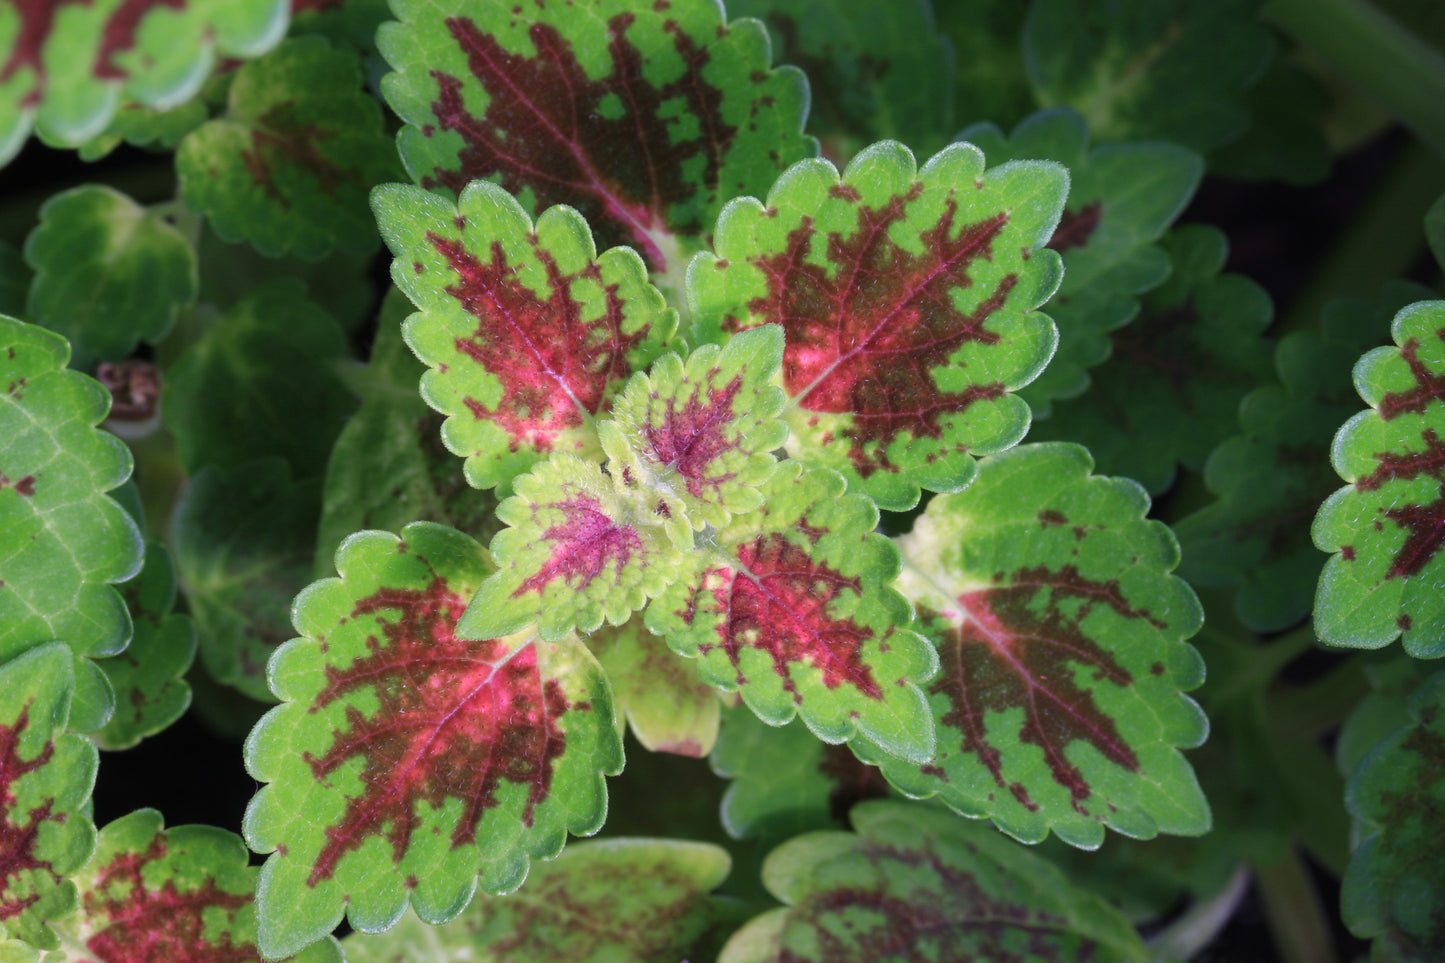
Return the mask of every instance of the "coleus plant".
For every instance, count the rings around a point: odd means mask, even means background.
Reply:
[[[1338,887],[1343,925],[1384,961],[1442,956],[1440,679],[1428,661],[1445,653],[1445,302],[1430,288],[1445,252],[1443,175],[1445,62],[1429,4],[1205,2],[754,0],[390,0],[16,2],[0,7],[0,157],[71,148],[117,176],[0,206],[0,559],[0,961],[603,959],[648,960],[1185,959],[1216,940],[1255,881],[1283,959],[1328,960],[1345,951],[1315,889]],[[1395,188],[1276,323],[1266,290],[1227,268],[1229,239],[1212,226],[1177,223],[1205,174],[1298,184],[1317,179],[1393,116],[1410,128]],[[103,818],[91,788],[124,779],[125,749],[159,736],[188,711],[233,738],[258,788],[239,826],[170,825],[151,807]]]

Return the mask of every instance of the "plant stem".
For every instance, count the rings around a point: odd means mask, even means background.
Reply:
[[[1337,963],[1338,957],[1334,947],[1328,922],[1317,891],[1297,851],[1290,847],[1279,860],[1269,863],[1255,863],[1254,870],[1270,928],[1282,963]]]
[[[1240,865],[1221,890],[1210,898],[1196,902],[1183,914],[1149,941],[1151,959],[1159,963],[1188,960],[1211,943],[1223,929],[1248,891],[1250,873],[1247,866]]]
[[[1332,64],[1352,83],[1374,97],[1441,157],[1445,157],[1445,80],[1445,56],[1366,0],[1269,0],[1263,15]]]
[[[1408,144],[1395,164],[1324,261],[1314,270],[1310,284],[1301,292],[1274,332],[1279,335],[1317,327],[1324,305],[1339,297],[1375,298],[1386,281],[1406,275],[1426,250],[1423,223],[1424,213],[1445,188],[1445,165],[1432,153],[1414,142]]]

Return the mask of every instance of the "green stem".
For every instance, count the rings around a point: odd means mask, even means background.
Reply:
[[[1330,927],[1317,891],[1297,851],[1291,848],[1278,860],[1270,863],[1255,863],[1254,868],[1256,879],[1264,904],[1268,923],[1282,963],[1337,963],[1338,957],[1332,941]]]
[[[1195,903],[1184,913],[1149,941],[1150,957],[1156,963],[1169,963],[1188,960],[1212,943],[1231,918],[1248,890],[1250,872],[1246,866],[1241,865],[1217,894]]]
[[[1411,143],[1344,233],[1275,330],[1278,335],[1317,328],[1324,305],[1339,297],[1375,298],[1384,282],[1406,275],[1415,266],[1425,249],[1423,221],[1425,212],[1445,188],[1445,168],[1438,157],[1418,144]]]
[[[1440,156],[1445,158],[1445,80],[1445,56],[1366,0],[1269,0],[1263,15],[1336,67],[1352,83],[1375,98]]]

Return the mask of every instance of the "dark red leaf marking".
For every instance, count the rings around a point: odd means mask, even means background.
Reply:
[[[510,53],[467,18],[449,17],[446,25],[456,43],[465,51],[471,71],[491,96],[480,118],[467,109],[460,79],[433,70],[440,94],[432,106],[438,130],[458,132],[465,142],[457,170],[438,167],[422,181],[424,186],[444,185],[459,193],[473,178],[494,178],[515,195],[531,189],[539,209],[566,202],[582,212],[605,248],[624,242],[641,250],[656,270],[666,269],[666,260],[651,237],[659,230],[700,235],[712,228],[697,208],[681,214],[674,209],[703,193],[716,193],[721,162],[738,130],[721,119],[722,93],[702,76],[711,56],[670,21],[665,25],[684,68],[679,76],[660,86],[644,76],[644,56],[626,36],[636,15],[622,12],[607,22],[612,71],[600,78],[588,77],[572,48],[553,25],[536,23],[528,31],[536,53]],[[696,137],[677,141],[677,125],[663,116],[694,119],[701,130]]]
[[[129,74],[115,63],[115,57],[134,47],[137,28],[146,14],[159,7],[177,10],[185,10],[187,0],[122,0],[121,4],[106,22],[93,69],[94,76],[104,80],[120,81],[126,79]]]
[[[16,917],[39,899],[39,893],[20,896],[9,891],[19,875],[40,871],[48,873],[57,881],[61,878],[54,873],[51,862],[37,858],[41,826],[48,822],[63,822],[66,816],[52,814],[53,801],[47,801],[23,814],[15,812],[18,802],[14,787],[18,780],[48,764],[54,755],[54,743],[50,741],[34,759],[24,761],[19,754],[20,737],[29,727],[30,702],[21,708],[14,726],[0,726],[0,922]],[[13,821],[11,816],[19,816],[22,821]]]
[[[567,517],[564,522],[546,530],[541,537],[554,545],[548,561],[511,594],[515,598],[533,590],[539,593],[559,578],[579,591],[584,589],[611,567],[617,580],[632,558],[643,553],[642,540],[633,527],[617,525],[597,500],[584,494],[546,506],[561,511]]]
[[[1409,504],[1392,508],[1381,507],[1377,510],[1410,533],[1387,573],[1385,578],[1410,577],[1421,571],[1445,544],[1445,447],[1434,428],[1427,428],[1422,433],[1426,451],[1405,453],[1385,452],[1376,454],[1377,467],[1370,475],[1355,481],[1357,491],[1375,491],[1390,481],[1414,479],[1423,475],[1435,478],[1440,485],[1440,496],[1427,505]]]
[[[862,647],[874,633],[850,619],[838,619],[827,613],[828,606],[845,591],[861,592],[860,579],[847,577],[810,557],[805,551],[776,533],[762,536],[736,549],[745,571],[711,572],[723,576],[726,583],[713,591],[716,610],[725,617],[717,629],[720,643],[699,646],[704,653],[721,646],[734,666],[739,665],[742,646],[750,646],[768,653],[785,688],[800,699],[788,669],[799,663],[819,668],[824,683],[830,690],[847,683],[872,699],[883,699],[883,692],[862,656]],[[696,596],[680,616],[690,624],[695,617]]]
[[[1067,524],[1068,520],[1066,516],[1054,509],[1046,509],[1038,512],[1037,517],[1041,525],[1045,527],[1055,527]]]
[[[428,232],[427,241],[446,258],[458,277],[446,290],[479,323],[470,336],[455,340],[455,348],[499,378],[503,387],[502,399],[490,410],[474,399],[465,401],[474,414],[494,421],[511,435],[513,451],[522,446],[550,451],[556,434],[578,426],[604,406],[608,385],[632,373],[626,354],[645,337],[646,331],[623,334],[624,307],[613,286],[606,287],[606,305],[603,316],[587,323],[580,316],[580,302],[572,296],[572,286],[583,279],[601,284],[601,271],[594,262],[578,273],[564,275],[551,255],[530,238],[534,254],[545,267],[551,292],[545,301],[518,283],[500,243],[492,243],[489,263],[480,261],[460,243]]]
[[[819,237],[809,216],[789,234],[786,251],[754,260],[766,277],[770,293],[748,304],[751,324],[730,318],[731,330],[771,322],[781,323],[787,335],[783,367],[786,390],[807,410],[853,415],[853,425],[846,431],[855,468],[865,477],[879,470],[898,471],[882,451],[901,433],[933,438],[942,437],[941,417],[958,414],[976,401],[997,399],[1006,392],[1001,383],[971,386],[960,392],[942,392],[932,376],[964,342],[998,343],[998,335],[984,328],[986,320],[1001,308],[1019,277],[1008,273],[972,313],[962,314],[953,307],[952,292],[973,285],[969,272],[975,260],[992,258],[992,244],[1008,221],[1002,212],[971,225],[956,226],[957,203],[951,197],[938,224],[922,235],[924,251],[917,255],[900,247],[889,238],[889,229],[906,218],[908,205],[923,189],[916,184],[912,192],[876,209],[858,207],[857,228],[850,236],[830,232],[823,240],[832,271],[808,260]]]
[[[203,963],[259,959],[257,948],[249,941],[236,944],[231,930],[242,910],[253,902],[252,893],[225,893],[212,878],[185,892],[178,889],[173,878],[164,878],[158,887],[145,882],[148,866],[167,857],[166,837],[158,833],[144,852],[121,852],[97,872],[94,888],[84,897],[85,912],[95,921],[108,921],[85,945],[103,963]],[[224,914],[226,925],[219,926],[214,914]]]
[[[25,475],[17,481],[14,481],[2,472],[0,472],[0,489],[13,486],[14,490],[21,496],[30,497],[34,495],[36,478],[32,475]]]
[[[1400,348],[1400,353],[1416,381],[1416,386],[1408,391],[1387,393],[1380,401],[1377,407],[1382,418],[1388,421],[1405,412],[1422,414],[1431,401],[1445,400],[1445,374],[1433,374],[1418,357],[1420,343],[1417,338],[1411,338]],[[1437,332],[1438,339],[1445,340],[1445,331]]]
[[[23,68],[29,67],[35,72],[37,79],[34,86],[21,100],[19,105],[23,110],[37,107],[42,97],[45,73],[43,59],[44,50],[61,7],[68,5],[89,5],[91,0],[11,0],[19,19],[19,24],[9,56],[0,68],[0,83],[6,82]]]
[[[1111,655],[1086,636],[1079,627],[1094,606],[1104,605],[1126,618],[1142,619],[1159,628],[1165,625],[1143,610],[1135,609],[1124,600],[1117,582],[1086,579],[1071,565],[1054,572],[1043,567],[1016,572],[1007,585],[961,594],[961,620],[950,618],[940,649],[943,671],[929,689],[954,704],[941,721],[961,733],[960,751],[976,754],[1001,788],[1005,786],[1001,753],[987,741],[987,714],[1021,707],[1026,711],[1018,738],[1041,748],[1055,781],[1070,791],[1076,811],[1085,812],[1082,803],[1093,792],[1084,776],[1065,756],[1065,747],[1078,739],[1093,745],[1106,758],[1129,771],[1137,771],[1139,761],[1110,718],[1097,707],[1091,692],[1074,683],[1076,665],[1092,668],[1094,680],[1127,687],[1133,678]],[[1037,808],[1020,784],[1006,786],[1029,809]],[[930,621],[940,617],[928,612]]]
[[[317,145],[337,134],[333,129],[301,121],[296,115],[296,101],[284,101],[269,108],[255,121],[251,131],[252,147],[242,151],[242,158],[252,177],[272,201],[289,210],[292,202],[276,187],[274,165],[278,161],[307,171],[315,178],[323,193],[332,194],[345,182],[359,182],[358,172],[342,168],[326,156]]]
[[[530,789],[522,819],[530,826],[534,808],[549,796],[554,763],[564,752],[566,741],[556,722],[570,707],[558,682],[541,678],[532,645],[509,656],[498,640],[473,641],[457,639],[452,631],[467,602],[438,578],[425,590],[383,589],[357,603],[352,617],[377,613],[386,641],[368,638],[370,653],[343,669],[327,667],[328,684],[316,701],[317,709],[358,690],[374,691],[380,708],[369,718],[353,705],[346,706],[347,730],[336,732],[332,745],[322,757],[306,756],[315,774],[322,780],[356,756],[364,757],[362,794],[350,800],[339,823],[326,829],[327,840],[308,879],[311,886],[331,876],[342,856],[372,836],[385,835],[391,842],[395,860],[401,861],[421,820],[422,807],[437,808],[449,797],[463,801],[464,812],[450,839],[455,848],[471,843],[483,812],[497,804],[495,793],[502,779]]]
[[[1077,210],[1066,210],[1054,232],[1046,246],[1062,254],[1068,250],[1085,245],[1099,225],[1102,212],[1102,202],[1097,200]]]
[[[695,497],[702,497],[705,487],[717,490],[735,478],[735,473],[705,474],[709,465],[725,451],[738,446],[725,436],[725,429],[735,415],[732,404],[743,382],[740,375],[720,389],[701,387],[679,408],[674,400],[669,402],[660,424],[647,423],[644,427],[644,435],[653,460],[674,470],[685,479],[688,492]]]
[[[906,893],[895,894],[858,885],[841,885],[803,898],[790,913],[790,930],[805,921],[817,945],[805,956],[785,945],[776,958],[780,963],[810,963],[839,960],[959,961],[990,960],[1061,959],[1059,938],[1067,933],[1068,920],[1001,897],[982,886],[976,876],[948,864],[929,848],[900,848],[863,838],[856,845],[861,856],[878,869],[869,878],[883,879],[932,877],[924,884],[909,887]],[[1098,943],[1080,938],[1071,959],[1079,961],[1097,959]]]

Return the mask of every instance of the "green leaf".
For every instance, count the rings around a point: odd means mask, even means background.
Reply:
[[[143,570],[123,588],[134,622],[134,635],[125,652],[97,663],[116,694],[116,712],[106,724],[92,736],[101,748],[109,750],[127,749],[168,727],[180,717],[191,703],[191,688],[182,677],[189,670],[197,649],[196,625],[188,615],[171,612],[176,602],[177,582],[171,555],[160,542],[147,544]]]
[[[382,25],[377,44],[396,71],[383,79],[382,90],[405,123],[398,144],[409,173],[423,186],[458,194],[477,177],[496,181],[535,215],[558,203],[577,208],[605,247],[625,243],[640,251],[654,271],[679,275],[688,254],[697,249],[729,197],[762,193],[786,165],[815,153],[814,142],[800,134],[808,100],[806,81],[796,68],[771,69],[766,30],[753,20],[724,24],[721,5],[711,0],[675,0],[647,5],[626,0],[543,0],[525,5],[476,4],[463,0],[400,0],[392,5],[401,23]]]
[[[380,228],[396,258],[391,269],[395,282],[420,309],[404,326],[406,341],[431,370],[422,380],[422,396],[448,419],[442,432],[446,446],[466,460],[467,480],[476,487],[508,489],[511,481],[553,450],[586,457],[600,454],[594,421],[633,372],[646,368],[661,352],[675,330],[676,316],[650,282],[640,258],[632,250],[616,248],[597,255],[588,227],[576,211],[565,207],[550,208],[534,223],[507,191],[483,180],[464,189],[457,204],[409,185],[382,185],[371,194]]]
[[[1108,144],[1090,149],[1088,131],[1081,116],[1069,107],[1036,112],[1018,125],[1007,139],[990,123],[964,129],[957,139],[971,142],[996,161],[1041,157],[1061,163],[1071,172],[1068,204],[1047,245],[1061,254],[1065,273],[1058,292],[1049,303],[1049,313],[1059,328],[1059,349],[1046,370],[1021,392],[1039,418],[1049,415],[1053,399],[1076,396],[1088,386],[1087,370],[1102,362],[1110,352],[1109,332],[1133,319],[1139,311],[1139,294],[1158,286],[1170,273],[1169,258],[1156,242],[1184,208],[1198,184],[1203,171],[1202,159],[1192,151],[1164,141]]]
[[[289,615],[291,600],[311,576],[318,506],[317,480],[293,480],[285,464],[271,457],[228,469],[208,467],[192,477],[177,503],[172,523],[173,543],[180,580],[197,627],[202,663],[215,680],[234,687],[254,700],[274,701],[266,682],[266,663],[275,648],[290,637]]]
[[[155,109],[133,102],[125,104],[119,109],[104,131],[79,145],[78,153],[82,160],[92,162],[104,158],[123,143],[146,148],[172,151],[186,135],[210,119],[210,112],[203,94],[197,95],[175,106],[162,110]]]
[[[1036,107],[1028,80],[1021,37],[1026,9],[1014,0],[966,0],[968,1],[934,3],[939,27],[952,43],[955,79],[955,113],[961,123],[988,121],[1007,126],[1018,122]]]
[[[1331,455],[1336,473],[1350,484],[1331,495],[1316,515],[1312,536],[1318,549],[1334,554],[1325,564],[1315,605],[1315,629],[1326,643],[1379,649],[1401,636],[1406,652],[1420,659],[1445,656],[1445,597],[1437,590],[1445,562],[1439,551],[1445,539],[1445,442],[1440,439],[1445,419],[1445,301],[1421,301],[1399,310],[1391,327],[1397,347],[1380,347],[1363,355],[1354,369],[1355,387],[1371,409],[1352,416],[1336,434]]]
[[[934,498],[909,535],[900,540],[906,563],[900,585],[919,608],[919,626],[937,645],[944,672],[927,688],[939,731],[939,752],[922,766],[903,764],[862,743],[854,745],[864,759],[879,762],[887,779],[912,797],[936,795],[964,816],[988,816],[1004,831],[1025,842],[1038,842],[1051,830],[1075,846],[1097,848],[1108,826],[1137,839],[1164,833],[1196,835],[1209,829],[1210,812],[1192,771],[1175,747],[1197,747],[1208,733],[1207,720],[1194,702],[1181,694],[1204,681],[1204,662],[1184,640],[1201,626],[1201,607],[1188,586],[1168,573],[1178,563],[1178,545],[1165,525],[1145,519],[1149,499],[1135,482],[1092,476],[1089,455],[1076,445],[1027,445],[987,460],[974,483],[962,493]]]
[[[100,658],[123,651],[133,632],[130,618],[114,584],[132,577],[141,567],[143,540],[135,521],[105,493],[123,483],[133,468],[130,452],[118,438],[95,428],[106,416],[111,396],[93,380],[65,368],[69,350],[61,336],[0,315],[0,438],[6,439],[0,449],[0,662],[38,643],[56,639],[65,640],[78,657]],[[85,732],[103,724],[111,709],[109,687],[86,659],[75,666],[76,702],[70,727]]]
[[[348,534],[365,529],[394,530],[416,520],[438,522],[461,530],[486,543],[502,526],[495,516],[497,500],[493,492],[478,491],[466,483],[461,464],[440,442],[441,415],[428,408],[415,389],[424,368],[401,340],[400,322],[408,308],[405,298],[393,287],[385,303],[363,386],[363,404],[338,435],[327,466],[316,552],[317,576],[329,574],[335,550]]]
[[[957,491],[975,472],[974,457],[1016,444],[1029,426],[1028,406],[1012,393],[1037,375],[1053,352],[1058,335],[1048,318],[1034,311],[1059,285],[1058,254],[1041,249],[1058,222],[1069,180],[1063,167],[1047,162],[1008,163],[985,172],[983,154],[969,145],[952,145],[916,171],[913,155],[900,144],[885,141],[862,152],[840,176],[826,160],[805,161],[791,168],[774,186],[765,204],[748,197],[733,202],[719,220],[714,254],[699,255],[688,268],[688,293],[698,342],[722,341],[728,334],[766,323],[780,323],[786,335],[783,370],[790,455],[837,470],[884,508],[903,510],[917,503],[920,488]]]
[[[52,196],[40,209],[41,222],[28,236],[24,250],[26,261],[36,272],[28,295],[27,316],[71,341],[74,366],[89,371],[97,361],[116,361],[127,357],[141,340],[155,344],[169,332],[179,311],[195,301],[198,283],[195,255],[186,239],[161,217],[149,212],[126,196],[106,186],[88,185]]]
[[[515,960],[545,960],[551,963],[651,963],[664,960],[712,960],[728,926],[739,918],[738,905],[707,894],[727,876],[731,862],[725,850],[710,844],[675,840],[620,838],[574,844],[553,862],[536,865],[520,892],[501,897],[478,896],[457,921],[436,929],[409,915],[386,936],[351,935],[345,942],[348,963],[437,963],[463,959],[477,963],[504,963]]]
[[[1328,461],[1329,442],[1340,425],[1359,405],[1347,373],[1354,360],[1377,340],[1379,332],[1399,308],[1427,293],[1421,286],[1398,282],[1388,285],[1376,302],[1340,300],[1327,305],[1318,331],[1292,333],[1281,340],[1275,351],[1275,365],[1279,383],[1258,388],[1245,397],[1238,410],[1242,432],[1222,441],[1205,464],[1205,483],[1218,499],[1174,525],[1183,547],[1182,574],[1198,585],[1227,586],[1236,590],[1235,611],[1248,626],[1259,631],[1279,631],[1302,620],[1309,612],[1324,559],[1310,542],[1305,524],[1339,482]]]
[[[1248,123],[1248,112],[1240,100],[1268,65],[1275,44],[1257,16],[1258,0],[1184,0],[1163,5],[1152,0],[1128,0],[1104,5],[1078,0],[1041,0],[1030,5],[1024,36],[1025,60],[1036,97],[1042,106],[1070,105],[1082,112],[1095,136],[1104,142],[1156,137],[1206,152],[1238,137]]]
[[[41,645],[0,665],[0,762],[0,953],[6,937],[13,937],[41,948],[53,948],[57,941],[47,924],[73,910],[76,902],[76,886],[67,878],[90,857],[96,829],[86,814],[96,773],[99,753],[85,738],[65,731],[75,684],[73,657],[63,643]]]
[[[164,829],[160,812],[143,808],[113,821],[100,831],[91,861],[74,878],[80,889],[80,911],[58,926],[66,945],[45,963],[88,963],[92,960],[163,960],[167,963],[205,963],[212,960],[261,961],[255,943],[254,893],[257,870],[248,866],[248,855],[239,836],[212,826],[190,825]],[[289,959],[299,963],[342,963],[340,945],[328,939]]]
[[[835,473],[786,460],[762,487],[764,506],[701,538],[695,550],[678,561],[665,590],[647,609],[646,624],[681,655],[698,659],[703,680],[727,691],[738,690],[744,702],[765,721],[778,726],[798,715],[820,739],[836,744],[861,734],[904,758],[927,759],[933,751],[933,729],[919,684],[937,670],[932,649],[909,628],[909,604],[889,586],[898,571],[898,553],[890,540],[874,533],[878,510],[864,495],[844,493],[844,480]]]
[[[798,837],[775,850],[763,866],[764,883],[786,905],[754,919],[728,942],[718,963],[772,963],[816,961],[831,963],[901,963],[921,959],[1055,961],[1090,959],[1104,963],[1149,959],[1137,932],[1111,907],[1089,891],[1075,889],[1056,868],[1012,841],[949,814],[913,804],[868,801],[852,810],[855,833],[821,832]]]
[[[496,515],[509,526],[495,537],[491,546],[498,570],[481,585],[458,629],[468,637],[493,638],[514,633],[535,622],[542,638],[557,642],[574,629],[590,633],[605,621],[618,626],[665,588],[684,564],[682,552],[665,534],[660,510],[635,495],[596,464],[559,453],[515,481],[516,493],[501,503]]]
[[[1437,673],[1421,685],[1409,701],[1411,722],[1377,744],[1350,778],[1345,801],[1352,814],[1365,823],[1368,833],[1353,854],[1342,884],[1342,909],[1345,922],[1355,935],[1374,940],[1374,959],[1386,961],[1427,961],[1445,954],[1445,924],[1439,916],[1437,895],[1445,889],[1445,867],[1439,833],[1439,814],[1445,806],[1445,696],[1445,675]]]
[[[527,874],[529,858],[551,858],[561,850],[566,834],[590,835],[601,825],[606,808],[602,774],[620,771],[623,760],[605,675],[575,637],[547,644],[533,634],[468,642],[454,633],[466,600],[492,567],[483,548],[460,532],[419,522],[404,529],[401,538],[382,532],[357,533],[336,553],[340,578],[315,582],[296,599],[295,620],[303,636],[277,651],[269,667],[273,688],[283,703],[262,719],[246,743],[247,770],[268,784],[253,799],[245,820],[246,839],[257,852],[270,853],[259,886],[260,948],[268,957],[293,952],[334,928],[346,905],[353,928],[376,933],[396,923],[410,900],[422,919],[438,924],[458,915],[478,887],[494,894],[515,889]]]
[[[1335,96],[1315,75],[1317,69],[1302,57],[1276,56],[1261,79],[1246,94],[1244,100],[1252,119],[1242,138],[1211,154],[1211,172],[1230,179],[1277,180],[1292,186],[1308,186],[1323,180],[1331,170],[1333,150],[1325,129],[1332,113],[1339,113]]]
[[[821,139],[827,156],[846,159],[874,140],[897,139],[915,150],[928,155],[944,146],[947,133],[953,129],[953,55],[947,40],[938,33],[928,0],[881,3],[867,0],[735,0],[727,4],[728,16],[758,18],[768,26],[776,60],[801,68],[809,81],[808,131]]]
[[[718,733],[721,704],[718,693],[700,679],[695,663],[677,657],[658,636],[646,629],[640,617],[636,616],[619,626],[605,626],[590,634],[585,641],[608,675],[619,714],[625,715],[632,732],[642,746],[650,751],[700,757],[711,753]]]
[[[1221,274],[1228,248],[1224,235],[1212,227],[1190,224],[1170,232],[1161,243],[1174,265],[1168,281],[1143,295],[1141,312],[1132,322],[1109,333],[1113,356],[1092,371],[1092,386],[1076,400],[1060,406],[1036,428],[1035,437],[1086,444],[1102,470],[1138,479],[1151,493],[1160,493],[1172,484],[1178,464],[1199,471],[1213,448],[1237,430],[1237,409],[1245,394],[1270,378],[1271,343],[1262,336],[1273,315],[1269,297],[1259,285],[1238,274]]]
[[[741,839],[756,838],[768,848],[792,837],[813,830],[846,828],[848,810],[863,799],[888,796],[890,788],[877,768],[861,762],[846,746],[824,744],[798,720],[778,728],[765,723],[745,708],[735,706],[724,713],[721,731],[710,761],[715,773],[732,781],[721,803],[721,822],[730,836]]]
[[[292,35],[317,34],[326,37],[338,46],[351,48],[363,53],[369,75],[375,69],[384,69],[375,45],[375,35],[379,26],[391,18],[386,0],[292,0],[292,20],[290,30]]]
[[[330,447],[356,402],[335,371],[335,362],[347,355],[346,341],[335,321],[305,298],[301,284],[292,278],[268,284],[232,309],[214,328],[185,351],[170,370],[162,398],[163,417],[175,436],[181,464],[192,474],[209,465],[230,470],[251,460],[272,455],[286,459],[299,479],[323,475]]]
[[[690,354],[685,363],[675,353],[662,356],[647,372],[634,375],[613,406],[612,419],[599,425],[599,435],[609,458],[608,471],[663,518],[679,547],[691,548],[693,530],[725,525],[733,515],[754,511],[762,504],[761,486],[777,466],[773,451],[783,446],[789,429],[779,418],[785,400],[782,391],[772,384],[784,356],[782,330],[771,325],[736,336],[723,348],[708,343]]]
[[[218,57],[254,57],[275,45],[285,32],[289,0],[240,0],[231,3],[197,2],[181,5],[169,0],[54,0],[40,3],[5,4],[0,13],[0,165],[11,158],[21,145],[33,121],[39,135],[54,144],[76,146],[104,130],[124,98],[157,108],[171,107],[189,98],[203,83]]]
[[[290,39],[273,52],[242,67],[231,85],[227,114],[186,136],[175,157],[183,198],[190,209],[207,217],[219,236],[230,241],[245,239],[266,255],[292,254],[315,261],[335,249],[366,256],[377,246],[366,201],[371,185],[397,175],[396,159],[386,137],[380,105],[362,89],[361,71],[355,55],[334,49],[320,36]]]

